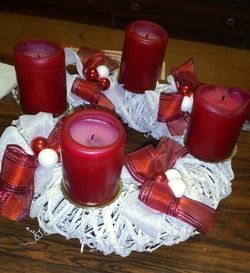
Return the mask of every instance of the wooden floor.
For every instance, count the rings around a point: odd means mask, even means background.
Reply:
[[[28,218],[23,223],[13,223],[0,217],[0,273],[15,272],[23,273],[50,272],[60,272],[109,273],[113,272],[136,273],[250,273],[250,246],[249,242],[250,210],[249,200],[250,196],[249,176],[250,162],[250,134],[242,131],[239,142],[238,153],[233,162],[233,168],[235,172],[235,179],[233,183],[233,193],[226,199],[221,202],[219,218],[213,230],[204,236],[199,235],[175,246],[167,247],[162,247],[151,253],[133,252],[129,257],[123,258],[116,255],[105,256],[99,252],[91,252],[87,247],[81,254],[78,240],[67,240],[59,235],[46,236],[35,244],[27,245],[19,245],[23,242],[33,241],[33,236],[26,228],[38,230],[37,220]],[[17,41],[24,38],[33,37],[50,39],[64,44],[68,44],[79,47],[83,45],[95,48],[121,50],[124,36],[123,31],[54,20],[0,12],[0,61],[11,59],[13,47]],[[185,62],[190,56],[194,58],[196,71],[200,81],[249,88],[250,84],[249,70],[250,60],[250,51],[192,42],[177,40],[170,38],[166,54],[166,68],[168,73],[171,68]],[[20,114],[18,106],[10,96],[0,101],[0,114],[1,130]]]

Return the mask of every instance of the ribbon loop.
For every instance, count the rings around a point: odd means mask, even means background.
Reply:
[[[195,89],[198,85],[199,84],[195,73],[194,66],[194,62],[192,58],[190,59],[189,59],[184,63],[178,67],[172,69],[171,71],[175,81],[176,86],[179,92],[182,92],[183,90],[183,86],[185,86],[189,88],[190,89],[189,92],[193,93]]]
[[[104,65],[108,67],[110,72],[111,72],[119,68],[119,62],[113,59],[108,56],[103,52],[95,49],[85,47],[81,47],[77,53],[80,58],[80,59],[84,66],[84,70],[85,70],[91,67],[91,68],[96,67],[100,65]]]
[[[160,160],[164,167],[164,171],[173,167],[175,163],[179,158],[183,157],[188,154],[188,153],[185,147],[184,147],[177,142],[168,138],[164,137],[162,137],[158,143],[156,149],[158,153],[158,156]]]
[[[139,150],[131,153],[125,156],[125,164],[128,170],[133,178],[140,183],[144,183],[145,180],[149,177],[156,172],[159,172],[163,170],[163,169],[162,165],[158,159],[157,151],[156,151],[152,144],[149,145]]]
[[[147,179],[151,179],[152,175],[158,172],[164,172],[173,166],[178,158],[183,156],[187,154],[187,150],[181,145],[175,141],[165,137],[162,137],[159,142],[156,148],[151,144],[125,156],[125,165],[133,178],[140,183],[143,183]]]

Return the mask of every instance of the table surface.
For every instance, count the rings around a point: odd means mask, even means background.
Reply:
[[[35,244],[27,245],[20,245],[20,243],[33,241],[33,235],[25,229],[28,227],[32,230],[38,230],[38,225],[36,219],[27,218],[19,224],[0,218],[0,252],[2,263],[0,263],[0,272],[124,272],[250,272],[249,219],[250,205],[249,201],[250,189],[249,177],[250,159],[249,149],[250,145],[250,134],[242,131],[238,144],[238,152],[232,163],[235,176],[233,183],[233,192],[229,197],[223,200],[219,206],[220,215],[213,230],[204,236],[197,236],[177,245],[169,247],[162,247],[152,253],[142,253],[134,252],[126,259],[115,255],[104,256],[98,252],[91,252],[87,247],[81,255],[78,240],[67,240],[63,237],[58,235],[46,236]],[[1,134],[4,129],[13,119],[17,119],[20,114],[20,110],[11,95],[0,101],[0,110]],[[128,144],[126,148],[126,153],[146,143],[143,135],[130,129],[128,133]]]
[[[45,236],[35,244],[22,245],[26,242],[33,242],[33,234],[26,229],[38,230],[39,226],[36,219],[27,218],[19,223],[12,222],[0,217],[0,272],[86,272],[90,273],[113,272],[142,272],[146,273],[153,272],[159,273],[164,272],[178,273],[197,272],[250,272],[250,245],[249,241],[250,211],[250,183],[249,179],[250,159],[250,133],[242,130],[238,142],[238,151],[232,162],[235,177],[232,183],[232,194],[222,201],[219,206],[220,214],[212,231],[204,235],[198,235],[186,241],[170,247],[163,246],[151,253],[132,252],[129,257],[123,258],[114,254],[106,256],[99,252],[92,252],[87,246],[81,254],[79,240],[67,240],[59,235],[53,235]],[[224,52],[233,64],[242,65],[239,61],[240,55],[250,57],[248,52],[202,44],[191,44],[197,49],[195,54],[189,42],[171,40],[172,47],[181,52],[180,46],[189,46],[194,56],[200,56],[208,62],[209,58],[208,49],[212,57],[216,51]],[[0,101],[0,135],[13,119],[17,119],[21,113],[19,106],[10,95]],[[148,142],[143,135],[128,128],[127,132],[128,140],[126,152],[133,150]],[[230,84],[238,79],[234,71],[223,71],[223,82]],[[0,61],[11,62],[11,55],[7,52],[2,52],[0,47]],[[220,64],[206,78],[215,80],[219,72]],[[120,32],[113,30],[104,30],[108,33],[122,37]],[[241,82],[244,87],[249,87],[249,79]],[[86,31],[94,27],[82,26]],[[110,41],[110,49],[120,49],[111,47],[113,41]],[[229,53],[239,53],[239,55],[230,55]],[[93,47],[99,43],[93,41]],[[211,62],[207,70],[211,71]],[[101,30],[97,26],[96,31]],[[182,60],[185,61],[185,53]],[[204,72],[201,68],[200,73]]]

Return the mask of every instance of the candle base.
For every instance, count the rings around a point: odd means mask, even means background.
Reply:
[[[61,186],[61,191],[65,199],[69,201],[69,202],[77,207],[82,208],[102,208],[107,206],[111,204],[116,201],[119,197],[122,191],[122,182],[121,178],[119,178],[118,183],[118,190],[115,196],[109,201],[105,203],[101,204],[81,204],[74,201],[70,198],[66,191],[64,187],[64,182],[62,177]]]
[[[67,106],[65,111],[62,113],[57,115],[53,115],[53,117],[60,119],[61,118],[67,115],[68,115],[69,111],[70,113],[71,106],[69,102],[67,102]]]
[[[208,163],[214,163],[212,164],[220,163],[224,161],[230,160],[236,155],[237,151],[237,145],[235,145],[230,156],[224,159],[218,160],[212,160],[204,159],[192,153],[187,146],[185,146],[189,154],[201,161]]]
[[[67,102],[67,105],[65,111],[59,114],[53,114],[53,117],[58,118],[60,118],[64,116],[69,114],[71,110],[72,107],[71,106],[69,102]],[[20,104],[20,98],[19,89],[17,85],[16,89],[13,89],[12,92],[13,97],[17,104]],[[20,107],[20,112],[23,114],[27,114],[23,111]]]

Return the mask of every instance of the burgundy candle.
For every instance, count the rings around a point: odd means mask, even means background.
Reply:
[[[249,124],[250,120],[250,103],[249,103],[246,117],[246,120]],[[248,90],[248,94],[250,95],[250,90]]]
[[[128,25],[126,30],[119,75],[119,83],[124,84],[124,88],[129,91],[136,93],[144,93],[145,90],[154,90],[160,73],[164,58],[168,36],[166,31],[161,26],[149,21],[134,21]]]
[[[66,87],[66,72],[64,51],[62,47],[56,43],[43,40],[34,39],[23,41],[16,45],[14,51],[14,60],[20,98],[20,104],[24,113],[29,114],[35,114],[41,111],[51,113],[55,116],[61,114],[67,109]]]
[[[190,153],[201,160],[210,161],[220,161],[229,158],[233,150],[236,143],[246,116],[250,97],[248,93],[237,88],[229,87],[203,85],[198,88],[194,95],[194,103],[191,115],[190,126],[186,138],[185,144]]]
[[[119,191],[119,179],[122,169],[126,136],[122,123],[113,114],[100,110],[90,109],[86,109],[74,113],[64,119],[62,126],[61,133],[61,150],[63,167],[64,189],[67,195],[75,202],[82,205],[88,205],[92,206],[105,204],[113,199]]]

